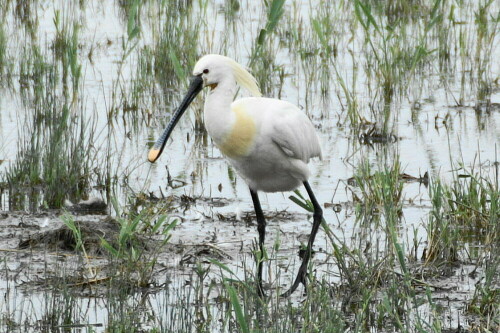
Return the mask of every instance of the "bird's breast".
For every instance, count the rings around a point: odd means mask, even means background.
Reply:
[[[245,106],[241,104],[233,104],[231,108],[234,117],[234,121],[231,127],[221,140],[216,143],[221,152],[228,157],[232,158],[236,158],[248,155],[252,148],[256,137],[256,125],[255,121],[248,113],[245,109]]]

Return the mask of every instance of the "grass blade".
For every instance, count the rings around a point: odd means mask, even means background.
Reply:
[[[237,295],[235,290],[231,285],[227,284],[226,283],[226,288],[228,292],[230,299],[232,305],[236,315],[236,318],[241,330],[241,332],[246,333],[250,333],[247,322]]]

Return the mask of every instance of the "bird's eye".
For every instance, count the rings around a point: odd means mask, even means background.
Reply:
[[[208,74],[209,73],[209,69],[204,69],[203,72],[204,74]]]

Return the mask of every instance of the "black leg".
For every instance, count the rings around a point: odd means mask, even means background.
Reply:
[[[311,233],[308,242],[307,248],[300,267],[296,278],[292,286],[288,291],[281,295],[283,297],[288,297],[296,290],[300,283],[304,284],[306,287],[306,279],[308,267],[308,263],[312,254],[312,247],[318,230],[322,220],[323,214],[321,207],[317,201],[311,188],[308,182],[304,181],[304,185],[309,196],[310,200],[313,205],[314,209],[313,218],[313,224]]]
[[[258,193],[250,188],[250,191],[256,214],[257,221],[258,225],[259,241],[260,254],[260,258],[257,259],[257,274],[258,292],[260,296],[265,296],[262,284],[262,272],[263,268],[262,264],[264,253],[264,247],[266,227],[266,223],[264,215],[259,200]]]

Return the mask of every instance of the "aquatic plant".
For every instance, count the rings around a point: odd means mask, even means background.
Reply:
[[[65,198],[75,202],[98,194],[119,209],[112,210],[120,231],[116,241],[103,241],[97,256],[19,248],[3,248],[3,297],[0,330],[12,332],[85,330],[175,332],[332,332],[401,331],[438,332],[461,329],[493,332],[498,330],[499,207],[498,158],[491,158],[497,130],[498,50],[499,1],[394,0],[320,1],[189,1],[39,2],[30,0],[0,2],[0,139],[0,192],[0,207],[5,210],[36,210],[63,206]],[[321,180],[322,200],[336,194],[324,207],[327,217],[307,273],[308,291],[290,300],[277,298],[300,260],[292,240],[309,227],[310,202],[298,192],[292,196],[289,214],[298,215],[305,226],[285,225],[279,216],[269,224],[280,222],[264,255],[254,246],[226,244],[239,258],[219,259],[205,248],[188,263],[178,252],[198,247],[182,239],[170,245],[174,223],[164,216],[176,216],[188,226],[194,204],[189,209],[178,196],[211,198],[217,193],[239,196],[243,186],[231,167],[221,163],[221,185],[207,176],[207,160],[221,157],[204,132],[200,108],[195,104],[194,131],[187,131],[186,142],[173,147],[168,169],[144,167],[146,146],[179,98],[195,60],[203,53],[224,53],[249,66],[267,96],[286,99],[304,108],[321,134],[326,159],[311,173],[311,182]],[[230,206],[218,210],[210,203],[201,215],[210,222],[195,222],[201,231],[219,216],[217,228],[236,228],[245,236],[248,220],[235,221]],[[6,233],[33,237],[35,216],[15,212],[19,216],[2,224]],[[401,171],[429,168],[431,177],[428,189],[402,183]],[[449,276],[469,282],[470,290],[457,293],[459,301],[443,301],[442,285],[451,284]],[[269,298],[258,298],[255,292],[255,256],[263,262]],[[62,218],[87,250],[76,216]],[[457,138],[469,141],[462,160],[455,162]],[[472,164],[475,139],[487,160]],[[195,164],[191,170],[177,166],[179,152]],[[412,143],[426,158],[413,160]],[[104,278],[89,283],[90,269]],[[442,163],[447,148],[454,160]],[[474,318],[474,328],[463,317]],[[185,226],[179,222],[176,229],[183,231]],[[216,228],[216,237],[225,237]],[[448,136],[451,145],[442,144]]]
[[[273,0],[270,2],[266,2],[263,9],[267,12],[261,16],[267,18],[263,28],[261,28],[253,45],[248,66],[251,70],[252,74],[256,79],[259,87],[264,96],[280,96],[274,93],[276,87],[280,81],[279,78],[283,75],[276,61],[276,40],[272,38],[276,36],[275,31],[279,27],[278,23],[283,15],[284,11],[284,0]],[[278,86],[277,90],[281,89]]]
[[[372,166],[365,160],[360,162],[360,165],[354,177],[355,184],[359,189],[359,194],[355,191],[352,192],[356,203],[356,211],[357,219],[363,222],[379,224],[377,216],[382,215],[389,221],[394,217],[400,216],[402,212],[403,198],[403,182],[400,177],[401,173],[400,164],[398,160],[394,161],[390,166],[382,166],[380,170],[372,171]]]
[[[5,30],[3,22],[1,23],[0,24],[0,77],[4,79],[6,73],[8,73],[7,66],[8,68],[8,56],[7,49],[8,41]],[[5,80],[1,80],[2,82]]]
[[[393,21],[389,18],[374,16],[371,3],[359,0],[355,0],[354,5],[354,10],[357,20],[361,25],[365,34],[366,59],[365,70],[369,84],[373,79],[376,85],[368,91],[374,94],[374,99],[380,97],[380,101],[373,102],[377,105],[371,109],[375,119],[379,124],[384,134],[391,133],[390,126],[392,113],[391,105],[397,90],[404,97],[405,83],[412,79],[415,72],[432,52],[427,46],[427,35],[434,25],[441,19],[440,6],[441,0],[435,1],[427,19],[415,27],[418,32],[417,36],[412,35],[406,24],[400,19]]]
[[[19,143],[18,153],[15,163],[11,164],[5,175],[11,193],[10,200],[11,209],[26,209],[25,205],[27,193],[30,209],[36,209],[36,205],[42,204],[51,208],[61,208],[66,200],[78,201],[88,194],[90,183],[93,150],[88,140],[93,139],[88,130],[88,123],[84,122],[85,117],[80,113],[78,122],[74,122],[71,115],[73,113],[68,105],[57,101],[49,85],[47,93],[43,98],[43,104],[37,106],[31,118],[26,118],[25,135],[24,141]],[[41,189],[40,193],[32,190],[37,188]],[[43,193],[41,199],[36,197]]]
[[[170,238],[169,232],[177,225],[177,220],[169,221],[165,215],[156,216],[156,215],[151,216],[147,210],[142,211],[136,215],[130,215],[122,211],[115,197],[112,201],[116,216],[120,229],[115,246],[102,237],[101,239],[102,246],[110,255],[111,261],[115,270],[113,279],[140,287],[144,287],[148,286],[154,282],[154,268],[157,260],[157,256],[161,253],[162,248],[167,244]],[[144,240],[155,235],[161,235],[162,240],[155,244],[155,251],[147,251],[148,246]]]

